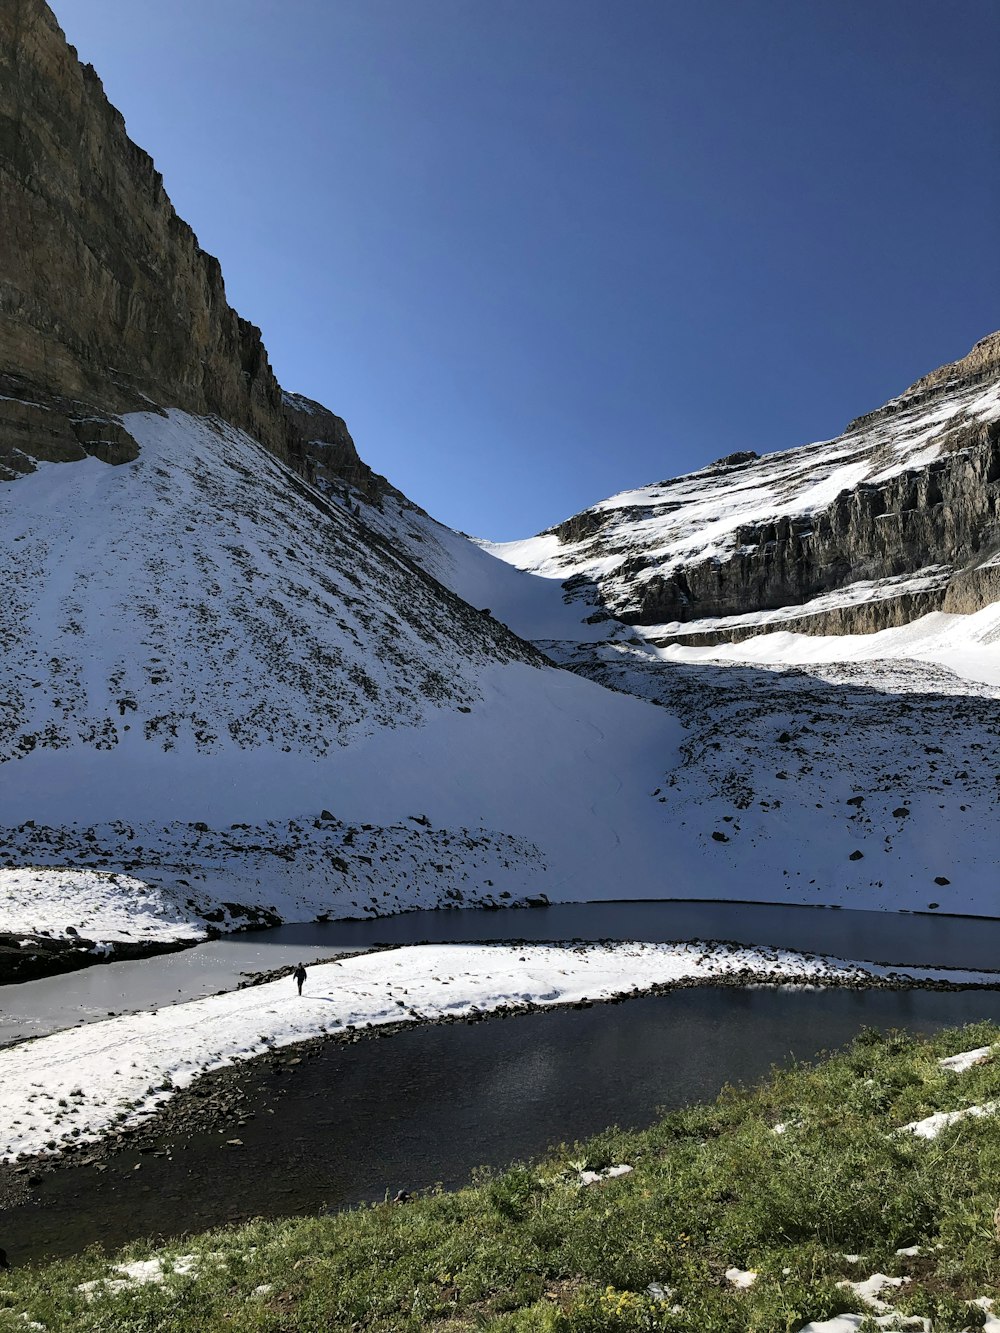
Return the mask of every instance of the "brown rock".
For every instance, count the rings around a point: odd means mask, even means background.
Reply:
[[[151,158],[128,138],[122,116],[109,104],[94,68],[80,64],[44,0],[7,0],[0,9],[0,188],[4,215],[0,241],[0,370],[18,378],[21,403],[3,405],[0,427],[8,471],[26,471],[26,462],[10,464],[13,448],[56,461],[93,454],[113,463],[128,458],[135,447],[107,422],[112,415],[156,403],[219,416],[246,429],[282,458],[295,459],[299,443],[286,424],[279,389],[257,329],[229,307],[218,261],[201,249],[191,228],[176,215]]]

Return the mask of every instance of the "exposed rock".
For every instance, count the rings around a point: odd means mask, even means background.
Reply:
[[[91,965],[144,958],[164,953],[176,952],[196,945],[200,940],[194,936],[185,940],[161,941],[121,940],[100,943],[81,937],[70,929],[67,933],[75,937],[68,939],[32,934],[14,934],[0,931],[0,984],[32,980],[82,969]]]
[[[757,452],[750,450],[733,452],[717,460],[710,466],[714,469],[726,469],[736,467],[756,460],[760,456]]]
[[[201,249],[193,231],[175,212],[151,157],[128,138],[123,117],[108,101],[94,68],[80,63],[44,0],[7,0],[0,11],[0,185],[5,210],[0,252],[0,481],[33,470],[35,460],[74,461],[90,455],[112,464],[135,459],[138,450],[116,417],[122,412],[169,406],[218,417],[246,430],[303,475],[340,479],[375,499],[384,485],[358,457],[343,421],[309,400],[281,394],[258,329],[229,307],[219,262]]]
[[[930,401],[945,394],[959,384],[985,383],[996,379],[1000,373],[1000,330],[979,340],[965,356],[956,362],[948,363],[920,378],[903,393],[892,399],[882,407],[849,423],[848,431],[880,421],[910,407],[917,400]]]
[[[938,563],[959,567],[950,606],[946,592],[903,596],[897,600],[825,615],[817,625],[780,626],[802,632],[867,634],[939,609],[978,609],[1000,583],[1000,575],[991,564],[986,574],[978,567],[1000,551],[1000,420],[956,430],[947,442],[949,452],[920,469],[909,469],[878,484],[866,483],[842,492],[819,513],[739,527],[734,535],[738,553],[728,560],[712,558],[633,585],[633,605],[618,612],[629,623],[658,624],[798,605],[811,598],[857,581],[899,577]]]
[[[939,610],[951,609],[946,605],[950,584],[945,583],[940,588],[914,592],[903,592],[896,596],[875,599],[811,614],[784,617],[772,622],[748,621],[741,625],[721,624],[716,628],[658,630],[646,635],[650,641],[660,646],[672,643],[688,646],[703,647],[740,642],[764,633],[783,631],[802,634],[825,635],[844,635],[867,634],[907,624],[920,616]]]
[[[566,601],[585,601],[599,615],[650,628],[653,642],[708,646],[780,630],[819,634],[871,633],[906,623],[931,611],[971,612],[1000,596],[1000,332],[980,341],[965,358],[928,375],[883,407],[851,423],[840,438],[758,458],[750,451],[732,452],[698,472],[614,496],[541,534],[558,539],[563,549],[553,554],[551,542],[538,545],[538,558],[547,576],[563,571]],[[532,560],[522,542],[519,559],[531,570]],[[746,623],[712,623],[744,617]]]
[[[308,480],[328,493],[349,503],[351,490],[359,492],[370,502],[378,504],[388,490],[398,495],[385,479],[377,474],[360,458],[344,420],[320,404],[302,395],[284,391],[282,397],[285,419],[301,444],[304,472]]]

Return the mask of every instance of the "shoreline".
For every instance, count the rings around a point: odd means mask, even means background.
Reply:
[[[471,912],[531,911],[552,907],[664,904],[805,909],[816,912],[865,911],[881,917],[910,916],[966,921],[1000,921],[1000,915],[930,911],[919,908],[846,907],[838,903],[792,903],[766,899],[692,897],[596,899],[543,901],[544,895],[530,896],[501,905],[482,903],[459,906],[443,900],[434,907],[418,907],[369,915],[332,916],[325,913],[301,921],[286,919],[271,920],[230,918],[228,930],[205,919],[206,934],[165,940],[92,939],[88,937],[0,931],[0,986],[54,977],[110,963],[139,960],[194,948],[210,940],[257,931],[267,931],[289,926],[366,923],[419,915],[428,911]],[[20,947],[23,940],[31,940],[31,950]],[[409,943],[430,944],[438,941],[424,940]]]
[[[170,1088],[169,1094],[122,1123],[110,1122],[91,1138],[51,1139],[52,1147],[0,1161],[0,1211],[25,1198],[28,1187],[57,1171],[94,1166],[122,1152],[170,1154],[165,1141],[220,1130],[237,1122],[244,1086],[266,1072],[282,1072],[318,1055],[326,1046],[344,1046],[385,1039],[423,1027],[469,1025],[546,1012],[587,1009],[694,989],[904,991],[960,992],[1000,990],[1000,971],[988,980],[979,973],[969,980],[911,975],[887,970],[881,975],[848,965],[852,970],[807,969],[781,974],[744,966],[718,974],[686,975],[594,996],[580,995],[573,998],[501,1002],[488,1009],[474,1006],[462,1012],[422,1013],[408,1009],[406,1017],[349,1024],[237,1055],[219,1065],[196,1072],[186,1084]],[[291,966],[249,976],[233,994],[277,984],[290,978]],[[353,960],[427,946],[381,945],[349,956]],[[707,940],[699,947],[748,952],[745,946]],[[577,951],[601,946],[570,941],[560,947]],[[3,1051],[53,1040],[44,1037],[27,1040]],[[822,956],[802,954],[802,962],[828,963]]]
[[[95,940],[79,936],[67,937],[46,936],[31,932],[0,932],[0,986],[49,978],[114,962],[141,960],[159,955],[184,951],[204,942],[205,937],[196,937],[142,941],[138,940]]]

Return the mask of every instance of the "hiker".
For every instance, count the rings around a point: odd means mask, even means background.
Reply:
[[[301,996],[303,984],[306,979],[307,973],[300,961],[296,967],[292,974],[293,978],[297,983],[299,996]]]

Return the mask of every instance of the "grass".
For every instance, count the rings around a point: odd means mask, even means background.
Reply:
[[[545,1161],[481,1176],[467,1189],[320,1218],[265,1221],[194,1237],[156,1252],[162,1257],[200,1256],[193,1273],[87,1299],[78,1284],[114,1275],[112,1263],[151,1257],[149,1246],[136,1245],[112,1261],[95,1250],[73,1260],[0,1275],[0,1333],[28,1328],[24,1314],[51,1330],[102,1330],[106,1333],[325,1332],[329,1330],[491,1330],[495,1333],[580,1333],[663,1329],[683,1333],[795,1333],[810,1321],[864,1308],[842,1279],[861,1280],[878,1271],[911,1279],[887,1298],[902,1312],[931,1318],[935,1333],[981,1327],[985,1316],[970,1300],[1000,1294],[1000,1250],[994,1216],[1000,1194],[1000,1118],[961,1120],[931,1142],[895,1132],[908,1121],[1000,1097],[1000,1055],[959,1075],[939,1070],[939,1057],[1000,1042],[1000,1028],[982,1024],[924,1039],[864,1032],[848,1050],[814,1066],[800,1065],[751,1090],[726,1090],[714,1104],[670,1113],[645,1132],[610,1131],[584,1144],[560,1147]],[[578,1172],[619,1163],[633,1165],[632,1174],[581,1188]],[[757,1271],[759,1279],[747,1290],[735,1290],[724,1274],[731,1267]],[[897,1248],[921,1245],[917,1257],[898,1256]]]

